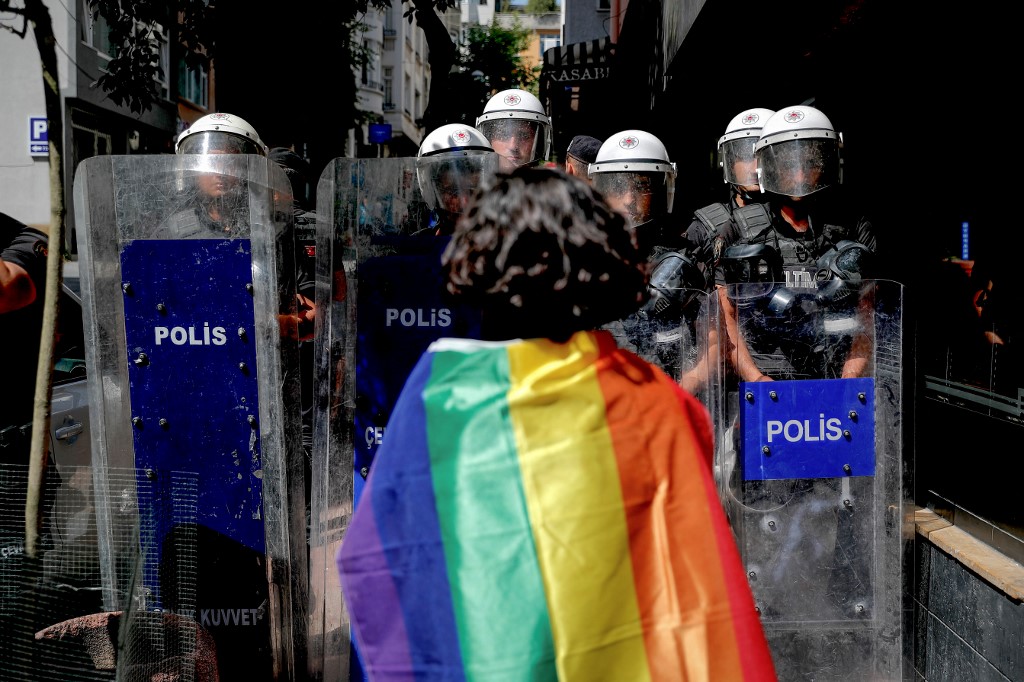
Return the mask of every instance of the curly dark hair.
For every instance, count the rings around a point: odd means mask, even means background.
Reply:
[[[525,167],[500,175],[475,191],[442,257],[449,293],[483,310],[482,334],[485,339],[544,338],[562,342],[578,331],[594,329],[635,312],[646,297],[647,268],[637,246],[635,235],[622,216],[606,205],[605,200],[586,183],[557,169]]]

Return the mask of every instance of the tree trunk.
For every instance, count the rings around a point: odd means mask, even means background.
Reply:
[[[449,102],[450,98],[448,91],[449,73],[455,62],[456,48],[440,16],[435,9],[431,0],[410,0],[416,10],[415,14],[416,22],[424,33],[429,51],[428,60],[431,70],[431,77],[426,108],[423,113],[422,122],[423,134],[427,134],[440,126],[450,122]]]
[[[48,126],[51,218],[46,273],[45,296],[40,341],[40,351],[36,379],[26,506],[26,535],[25,552],[32,559],[37,558],[39,532],[41,524],[41,501],[48,463],[50,412],[54,358],[54,343],[62,281],[62,268],[66,210],[64,200],[63,163],[63,122],[54,34],[50,15],[42,0],[25,0],[25,15],[32,26],[40,57]]]

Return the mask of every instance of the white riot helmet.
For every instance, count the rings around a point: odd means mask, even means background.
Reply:
[[[724,182],[748,190],[753,190],[758,186],[758,182],[753,150],[764,124],[776,112],[763,108],[753,108],[740,113],[729,122],[724,133],[719,139],[717,148],[719,164],[722,170]]]
[[[800,105],[781,109],[766,121],[754,148],[760,191],[795,197],[807,196],[826,188],[841,183],[841,162],[842,134],[836,132],[828,118],[819,110],[809,106]]]
[[[644,223],[659,215],[670,213],[674,202],[676,170],[676,164],[669,160],[666,148],[656,136],[641,130],[624,130],[610,137],[602,144],[593,163],[589,165],[588,173],[594,187],[615,207],[629,215],[635,226]]]
[[[196,154],[227,153],[267,155],[267,148],[251,125],[240,117],[225,113],[213,113],[202,117],[182,132],[177,139],[175,146],[175,154]]]
[[[446,211],[450,216],[462,213],[470,196],[486,177],[494,172],[498,163],[497,155],[488,141],[480,131],[468,125],[457,123],[443,125],[425,136],[418,151],[416,164],[417,178],[424,201],[433,210]]]
[[[552,138],[550,121],[539,99],[529,92],[519,89],[509,89],[497,93],[490,98],[476,121],[476,127],[489,140],[496,151],[507,159],[513,167],[549,158]]]

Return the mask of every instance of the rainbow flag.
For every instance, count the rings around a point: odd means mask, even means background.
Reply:
[[[710,472],[712,441],[708,411],[660,370],[616,346],[608,332],[580,332],[563,344],[538,339],[500,343],[450,339],[434,342],[419,361],[401,393],[362,496],[337,557],[342,587],[364,668],[372,680],[678,680],[739,681],[776,679],[771,658],[745,575]]]

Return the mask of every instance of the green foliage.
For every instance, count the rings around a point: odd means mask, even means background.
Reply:
[[[530,69],[521,63],[520,53],[529,47],[530,31],[519,26],[507,29],[497,25],[469,27],[456,59],[456,68],[450,75],[449,92],[453,94],[452,122],[459,121],[473,125],[491,95],[504,89],[517,88],[536,92],[538,76],[535,69]]]
[[[474,122],[491,93],[516,86],[536,92],[537,74],[519,63],[518,54],[529,45],[529,32],[522,28],[478,27],[469,30],[465,44],[457,46],[451,44],[438,15],[459,6],[459,0],[353,0],[345,4],[335,44],[342,46],[341,62],[335,70],[345,80],[351,72],[351,89],[342,84],[335,86],[340,93],[352,93],[341,98],[346,102],[338,116],[338,126],[347,130],[364,119],[358,108],[354,72],[368,59],[360,40],[362,14],[371,8],[386,9],[397,3],[410,23],[414,21],[425,31],[434,77],[428,101],[429,114],[424,113],[425,124],[434,125],[439,120]],[[85,0],[88,12],[104,17],[109,28],[112,58],[95,84],[103,89],[112,101],[137,113],[148,111],[160,98],[158,81],[167,82],[168,74],[163,73],[159,59],[161,42],[171,35],[173,58],[182,57],[190,68],[215,57],[216,49],[215,25],[229,25],[225,17],[217,18],[217,0],[176,0],[172,4],[155,0]],[[447,61],[454,52],[455,64],[451,70]],[[437,93],[452,93],[452,97],[441,97]]]
[[[529,14],[540,14],[560,11],[560,6],[559,0],[528,0],[522,13]]]
[[[416,12],[434,9],[440,14],[452,8],[460,7],[460,0],[399,0],[399,6],[408,3],[408,7],[404,8],[403,15],[409,23],[413,22]],[[355,0],[354,4],[358,12],[364,13],[371,7],[382,10],[393,7],[392,0]]]
[[[137,113],[147,111],[162,98],[157,80],[166,82],[168,74],[163,73],[159,59],[161,40],[172,39],[172,63],[181,56],[187,66],[194,68],[216,57],[218,25],[231,25],[226,17],[218,17],[218,13],[231,12],[238,4],[218,7],[217,0],[176,0],[170,3],[160,0],[86,0],[86,10],[95,16],[102,15],[109,27],[112,58],[94,84],[102,89],[112,101]],[[337,72],[347,78],[352,71],[349,67],[359,68],[368,59],[360,40],[353,40],[364,26],[358,21],[357,6],[346,9],[337,25],[337,43],[345,47]],[[340,117],[339,125],[350,128],[360,112],[355,109],[355,78],[353,74],[351,88],[352,96],[345,99],[353,104]],[[364,11],[368,0],[361,0]],[[280,11],[289,12],[288,8],[282,5]]]
[[[149,110],[160,96],[157,80],[166,81],[167,77],[160,65],[160,45],[167,40],[168,29],[174,31],[187,65],[193,66],[212,55],[214,45],[209,33],[208,14],[214,10],[213,0],[208,4],[203,0],[179,0],[168,8],[168,3],[155,0],[136,0],[130,3],[119,0],[86,0],[87,9],[94,17],[102,15],[109,27],[109,39],[112,46],[112,58],[95,84],[103,89],[114,102],[138,113]],[[177,25],[177,12],[182,14],[182,24]]]

